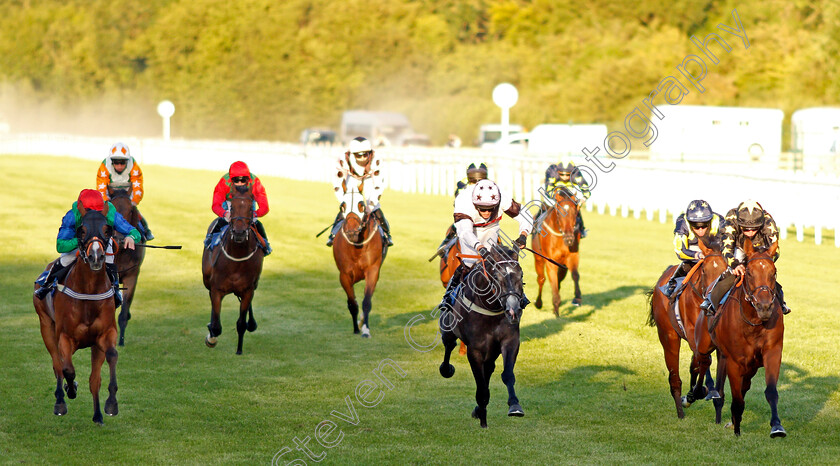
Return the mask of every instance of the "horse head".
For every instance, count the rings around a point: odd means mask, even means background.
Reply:
[[[114,232],[112,226],[108,225],[105,215],[100,211],[80,209],[82,215],[81,224],[77,229],[76,233],[79,244],[79,255],[83,262],[87,263],[92,270],[97,271],[101,270],[105,262],[106,252],[106,245],[111,241]]]
[[[136,207],[132,204],[131,193],[129,189],[114,188],[108,187],[108,197],[110,201],[121,215],[131,224],[135,226],[137,222],[137,218],[135,217]]]
[[[372,217],[367,210],[365,200],[359,192],[355,191],[350,191],[344,195],[343,201],[341,205],[341,210],[345,221],[342,227],[345,237],[352,243],[361,243],[364,239],[364,234],[367,226],[370,222]]]
[[[578,212],[578,207],[577,202],[573,194],[562,187],[553,189],[553,196],[555,203],[552,209],[556,214],[559,225],[559,229],[562,233],[564,242],[568,248],[572,248],[577,240],[576,220]]]
[[[716,241],[712,242],[706,237],[698,237],[698,245],[701,251],[704,255],[704,259],[701,266],[700,280],[699,284],[700,294],[702,299],[702,291],[708,289],[713,283],[728,267],[726,262],[722,254],[722,247],[720,243]]]
[[[231,216],[230,219],[230,225],[231,237],[235,243],[243,243],[249,240],[251,224],[254,222],[254,199],[252,194],[247,190],[244,192],[236,192],[229,200]]]
[[[776,270],[773,257],[778,247],[778,242],[773,243],[770,248],[755,250],[750,239],[745,240],[744,251],[746,255],[745,292],[745,298],[755,309],[760,319],[765,322],[771,318],[776,304]]]
[[[469,281],[476,302],[485,304],[489,308],[503,310],[509,323],[514,324],[522,317],[522,302],[524,297],[523,282],[523,272],[517,258],[516,252],[506,248],[492,247],[490,256],[481,264],[474,266],[473,279]]]

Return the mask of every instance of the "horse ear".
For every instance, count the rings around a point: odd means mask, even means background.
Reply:
[[[87,211],[81,204],[81,202],[80,201],[77,205],[77,209],[80,215],[80,217],[84,217],[86,215]]]
[[[707,256],[713,253],[713,251],[707,244],[707,238],[705,237],[698,237],[698,245],[703,254]]]
[[[778,240],[771,245],[767,251],[770,257],[771,255],[771,257],[775,256],[775,254],[777,250],[779,245]]]
[[[747,256],[754,254],[755,250],[753,246],[752,239],[748,238],[745,238],[744,245],[744,251]]]
[[[107,217],[109,210],[109,202],[105,202],[104,205],[104,207],[102,211],[102,214]]]

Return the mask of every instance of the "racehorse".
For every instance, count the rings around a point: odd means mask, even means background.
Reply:
[[[253,212],[254,199],[249,190],[244,193],[236,192],[230,200],[230,223],[222,235],[220,243],[213,249],[205,248],[202,260],[203,283],[209,291],[211,302],[211,317],[205,342],[208,347],[213,348],[217,345],[217,337],[223,332],[220,318],[221,304],[224,297],[232,292],[240,301],[240,314],[236,323],[238,338],[236,354],[241,355],[245,330],[252,332],[258,327],[253,315],[252,300],[259,281],[264,259],[264,241],[255,228]],[[215,224],[211,223],[208,234]]]
[[[487,406],[490,398],[489,383],[499,354],[503,357],[502,379],[508,390],[508,416],[525,416],[514,389],[515,379],[514,368],[520,345],[519,324],[522,315],[523,285],[523,274],[515,252],[494,246],[488,259],[476,263],[464,278],[460,290],[456,295],[454,304],[441,309],[440,324],[441,336],[444,347],[444,357],[439,370],[444,379],[452,377],[456,369],[450,363],[450,356],[459,338],[467,344],[467,355],[476,384],[476,406],[472,412],[472,417],[478,419],[481,427],[486,428]]]
[[[54,414],[59,416],[67,413],[67,406],[64,398],[65,390],[68,398],[75,399],[77,392],[76,374],[72,358],[77,349],[91,347],[91,374],[89,382],[94,408],[93,422],[103,425],[103,417],[100,409],[99,394],[101,383],[101,367],[106,359],[110,369],[109,396],[105,403],[105,413],[112,416],[118,414],[116,369],[118,354],[116,349],[117,331],[115,316],[114,290],[105,269],[106,248],[113,236],[113,228],[109,226],[103,213],[78,206],[82,224],[77,230],[79,245],[76,261],[70,267],[63,285],[58,285],[54,296],[47,295],[43,300],[33,298],[34,307],[39,317],[41,334],[46,347],[51,356],[56,382]],[[62,380],[66,381],[62,389]]]
[[[134,249],[120,248],[115,257],[115,261],[121,282],[124,286],[123,299],[118,321],[120,332],[118,346],[124,346],[125,329],[131,317],[130,310],[135,292],[141,266],[145,256],[145,247],[138,247]],[[136,206],[132,205],[130,190],[108,188],[108,197],[118,212],[135,228],[139,227],[140,215]],[[118,241],[122,240],[122,235],[115,233]]]
[[[674,293],[677,298],[672,301],[662,290],[678,266],[669,266],[660,277],[653,289],[647,292],[650,310],[647,322],[648,326],[656,326],[660,342],[664,351],[665,362],[667,367],[670,391],[675,403],[678,418],[682,419],[684,415],[683,408],[691,405],[696,398],[693,389],[700,374],[697,358],[693,357],[690,364],[690,389],[685,397],[681,397],[682,382],[679,373],[679,357],[682,340],[686,340],[693,353],[695,346],[695,326],[700,314],[700,307],[707,289],[728,266],[721,253],[719,244],[713,244],[708,248],[701,237],[698,244],[705,257],[699,261],[686,276],[682,284]],[[714,388],[710,373],[707,373],[705,378],[707,390],[711,393]],[[718,413],[723,403],[722,397],[715,397],[714,402]],[[723,396],[719,394],[712,396]]]
[[[746,272],[742,281],[732,292],[728,300],[720,306],[715,316],[710,318],[701,313],[696,327],[708,325],[709,332],[696,332],[696,354],[707,355],[716,348],[720,355],[718,364],[725,366],[725,377],[719,375],[717,383],[722,390],[723,379],[728,377],[732,396],[731,409],[731,421],[735,435],[740,436],[740,425],[744,408],[744,398],[751,385],[751,381],[759,367],[764,367],[766,387],[765,397],[771,409],[771,438],[786,436],[786,430],[782,427],[777,410],[778,397],[777,384],[780,372],[784,332],[784,321],[780,304],[776,298],[776,270],[773,257],[778,247],[778,241],[766,249],[754,250],[750,240],[744,242]],[[708,360],[699,359],[701,371],[708,367]],[[695,393],[703,392],[699,384],[694,389]]]
[[[361,324],[361,335],[366,338],[370,338],[369,317],[372,306],[372,298],[379,276],[381,266],[387,253],[387,243],[383,242],[378,221],[369,211],[361,194],[357,191],[352,191],[345,194],[342,204],[344,220],[332,246],[334,259],[339,273],[340,283],[347,296],[347,306],[352,318],[354,335],[360,333],[359,325]],[[362,305],[363,319],[358,318],[359,309],[353,285],[361,280],[365,280],[364,297]]]
[[[538,292],[535,304],[536,308],[542,308],[542,291],[546,278],[546,269],[551,288],[554,315],[559,317],[559,308],[561,303],[560,290],[560,284],[570,269],[574,283],[575,296],[571,303],[578,307],[581,303],[581,293],[579,285],[579,252],[580,232],[576,224],[579,207],[573,195],[565,189],[559,188],[552,190],[555,205],[549,209],[539,227],[534,229],[532,240],[533,249],[558,263],[565,265],[565,268],[552,264],[538,255],[534,255],[538,286]]]

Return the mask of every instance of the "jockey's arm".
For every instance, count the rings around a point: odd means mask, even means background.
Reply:
[[[259,179],[260,178],[255,177],[252,192],[256,201],[258,205],[258,208],[255,213],[255,217],[261,217],[267,214],[269,210],[268,200],[265,188]]]
[[[674,250],[679,260],[691,260],[695,259],[696,252],[689,249],[688,244],[688,237],[680,232],[676,232],[674,238]]]
[[[345,184],[346,176],[346,171],[342,168],[337,169],[337,176],[333,180],[334,190],[334,194],[339,203],[343,202],[343,198],[345,193],[346,182]]]
[[[474,225],[471,219],[467,218],[463,218],[456,221],[454,225],[459,239],[472,246],[476,251],[482,246],[474,231]]]
[[[57,237],[56,246],[57,252],[63,254],[72,251],[78,247],[78,240],[76,236],[76,224],[74,211],[70,210],[63,218]]]
[[[213,197],[211,205],[211,210],[219,217],[224,217],[225,213],[225,208],[222,206],[225,201],[228,188],[223,177],[217,184],[214,190]]]
[[[503,196],[503,198],[500,207],[504,212],[507,215],[513,218],[519,223],[519,234],[528,236],[533,228],[534,220],[527,209],[522,209],[522,206],[518,203],[510,198]]]
[[[142,200],[144,192],[143,185],[143,176],[142,171],[135,161],[133,161],[133,166],[130,175],[132,205],[138,205],[141,200]]]
[[[104,161],[103,161],[100,166],[97,172],[96,177],[96,187],[98,191],[102,194],[104,201],[108,201],[108,186],[110,182],[109,174]]]
[[[132,250],[133,243],[140,242],[141,240],[141,236],[138,230],[129,223],[119,212],[115,212],[114,223],[114,227],[116,231],[124,235],[126,238],[125,246]],[[132,238],[131,246],[129,246],[128,238]]]

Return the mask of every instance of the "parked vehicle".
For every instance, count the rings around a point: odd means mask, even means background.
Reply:
[[[840,154],[840,107],[815,107],[794,111],[791,117],[791,149],[806,156],[817,155]]]
[[[357,110],[351,110],[343,112],[340,130],[340,139],[345,144],[355,137],[364,137],[374,142],[377,146],[400,145],[405,138],[410,135],[416,135],[408,119],[404,114],[393,112],[388,112]]]
[[[485,147],[493,144],[499,141],[502,137],[502,132],[503,128],[501,124],[486,124],[480,126],[478,138],[475,144],[480,147]],[[516,124],[510,124],[508,127],[508,136],[523,132],[523,126]],[[513,138],[510,143],[515,143]]]
[[[308,145],[333,145],[336,141],[336,132],[329,129],[323,128],[306,128],[301,133],[300,140],[301,144]]]

